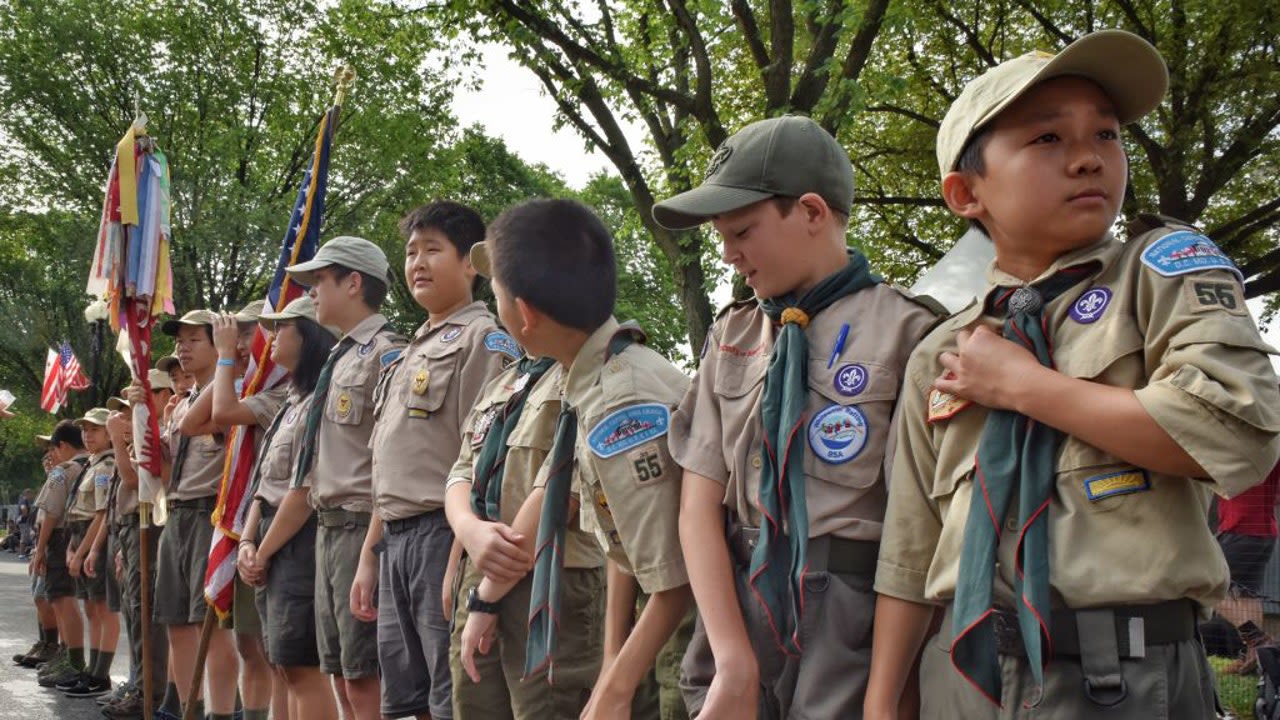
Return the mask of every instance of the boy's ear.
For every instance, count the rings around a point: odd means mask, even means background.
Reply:
[[[942,190],[943,198],[950,210],[957,215],[972,220],[979,220],[985,209],[980,200],[974,192],[972,184],[973,177],[963,172],[953,171],[944,176],[942,180]]]
[[[819,226],[831,218],[832,213],[825,200],[815,193],[809,192],[797,198],[796,206],[793,212],[799,211],[804,213],[806,222],[812,226]]]
[[[543,316],[539,311],[529,304],[522,298],[517,297],[514,299],[519,314],[521,326],[520,332],[525,335],[531,334],[543,321]]]

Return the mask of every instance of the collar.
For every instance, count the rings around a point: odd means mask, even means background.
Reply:
[[[988,267],[986,275],[988,291],[995,286],[1016,287],[1027,286],[1048,278],[1065,268],[1095,260],[1101,263],[1100,272],[1106,270],[1118,256],[1124,246],[1108,232],[1102,239],[1086,247],[1071,251],[1059,257],[1037,277],[1029,282],[1013,276],[999,269],[994,259]]]
[[[96,464],[106,459],[114,459],[114,449],[109,449],[95,455],[90,455],[90,460],[91,464]]]
[[[577,354],[571,367],[567,369],[564,380],[565,396],[571,404],[576,404],[576,400],[593,385],[600,369],[604,363],[609,342],[620,326],[615,317],[611,316],[590,335]]]
[[[348,332],[344,337],[349,337],[358,344],[364,345],[372,341],[381,329],[387,322],[386,318],[380,313],[374,313],[363,320]]]
[[[415,333],[415,338],[421,338],[429,336],[449,325],[466,326],[487,314],[487,307],[483,301],[476,300],[456,311],[437,325],[432,327],[429,320],[421,325]]]

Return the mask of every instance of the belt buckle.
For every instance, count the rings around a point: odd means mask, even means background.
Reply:
[[[352,519],[347,519],[344,523],[342,527],[347,530],[352,530],[356,529],[356,522]]]

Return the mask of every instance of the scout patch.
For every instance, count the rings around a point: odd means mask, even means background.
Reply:
[[[814,415],[809,424],[808,433],[810,447],[820,460],[829,464],[841,464],[857,457],[867,444],[868,430],[866,417],[858,406],[845,406],[836,404],[829,406]]]
[[[285,424],[290,425],[294,424],[300,411],[299,407],[291,407],[287,412],[284,421]]]
[[[350,413],[352,405],[351,397],[349,393],[343,390],[338,396],[336,402],[336,410],[339,416],[345,417]]]
[[[532,374],[525,372],[527,373],[522,373],[518,376],[510,387],[511,392],[514,394],[522,391],[528,384]]]
[[[1095,502],[1102,499],[1113,496],[1149,490],[1151,485],[1145,470],[1131,469],[1124,471],[1094,476],[1084,480],[1084,487],[1088,499]]]
[[[607,498],[603,491],[598,489],[595,494],[596,503],[598,508],[604,512],[607,516],[612,517]]]
[[[1186,277],[1183,282],[1184,297],[1192,313],[1199,313],[1222,309],[1233,315],[1247,315],[1247,309],[1239,283],[1210,281],[1195,277]]]
[[[372,353],[375,345],[376,339],[373,339],[368,342],[358,347],[358,357],[365,357]]]
[[[630,406],[614,412],[603,419],[588,433],[588,443],[593,452],[600,458],[608,458],[636,447],[662,436],[668,432],[670,419],[670,411],[665,405],[654,403],[645,403]]]
[[[49,481],[56,484],[64,484],[66,479],[66,474],[64,470],[60,468],[54,468],[49,475]]]
[[[446,343],[450,343],[456,340],[462,333],[462,328],[455,326],[446,331],[441,337],[441,342]]]
[[[421,396],[425,394],[429,386],[429,371],[425,368],[418,371],[414,378],[412,386],[412,392],[416,395]]]
[[[111,475],[107,474],[98,474],[94,480],[95,486],[100,487],[107,487],[109,484],[111,479]]]
[[[868,372],[862,364],[846,364],[838,369],[834,379],[835,390],[842,395],[851,397],[860,394],[866,387],[869,377]]]
[[[402,354],[402,349],[397,348],[386,352],[380,356],[380,367],[385,368],[399,359]]]
[[[655,442],[628,453],[627,459],[631,467],[633,476],[638,484],[643,484],[661,478],[663,470],[660,460],[659,450]]]
[[[489,431],[499,411],[500,406],[496,406],[479,415],[473,425],[471,442],[473,447],[478,447],[483,445]]]
[[[935,388],[929,394],[927,422],[931,424],[943,421],[950,418],[973,403],[969,400],[960,398],[952,394],[941,391]]]
[[[1093,287],[1082,294],[1072,306],[1069,312],[1071,318],[1081,324],[1091,324],[1100,318],[1107,308],[1112,298],[1112,291],[1105,287]]]
[[[1217,269],[1223,269],[1232,272],[1243,282],[1243,275],[1234,263],[1207,237],[1188,231],[1177,231],[1163,237],[1144,250],[1141,256],[1141,261],[1160,275],[1167,277],[1173,277],[1193,272]]]
[[[484,340],[484,344],[487,349],[494,352],[499,352],[517,360],[521,357],[522,353],[518,344],[507,333],[497,330],[487,333]]]

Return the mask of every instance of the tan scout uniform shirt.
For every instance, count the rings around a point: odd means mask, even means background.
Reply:
[[[1049,509],[1050,577],[1056,603],[1070,608],[1147,603],[1188,598],[1210,607],[1222,599],[1228,585],[1228,568],[1205,520],[1212,491],[1230,497],[1260,482],[1280,456],[1280,394],[1265,344],[1245,309],[1238,279],[1226,270],[1208,270],[1166,278],[1141,262],[1142,253],[1170,231],[1162,227],[1122,244],[1110,238],[1060,258],[1042,277],[1089,260],[1101,260],[1101,270],[1046,306],[1056,369],[1066,375],[1133,390],[1144,408],[1208,473],[1208,480],[1166,475],[1138,468],[1070,436],[1064,438],[1057,465],[1058,474]],[[899,442],[875,587],[878,592],[914,602],[946,602],[954,597],[963,535],[972,493],[974,460],[987,412],[981,405],[963,407],[930,390],[942,370],[937,356],[956,347],[956,333],[981,321],[995,327],[996,318],[982,318],[982,304],[976,304],[941,325],[920,344],[908,363]],[[1015,532],[1005,532],[999,541],[996,602],[1012,607]],[[1024,284],[992,268],[988,276],[992,286]],[[1197,297],[1197,285],[1209,290],[1204,302]]]
[[[670,411],[688,388],[688,378],[657,352],[636,343],[606,360],[607,347],[620,326],[612,317],[588,338],[569,369],[561,378],[563,399],[577,412],[578,436],[575,451],[574,487],[581,501],[580,520],[583,529],[594,534],[603,551],[624,571],[634,576],[645,593],[652,594],[688,584],[678,533],[681,470],[667,451]],[[550,470],[549,460],[540,470],[536,485],[544,486]]]
[[[510,525],[532,491],[535,480],[550,451],[561,409],[560,389],[562,370],[558,364],[546,372],[528,394],[521,417],[508,437],[501,496],[499,500],[501,521]],[[473,482],[476,456],[494,422],[494,418],[511,396],[518,391],[516,366],[512,365],[488,384],[464,424],[461,453],[449,473],[450,485],[457,479],[469,484]],[[593,535],[583,530],[579,521],[576,514],[567,527],[565,568],[597,568],[603,565],[604,557]]]
[[[447,475],[459,453],[465,420],[484,386],[519,355],[518,345],[504,332],[498,329],[494,317],[481,302],[476,300],[434,327],[424,322],[398,360],[388,367],[375,400],[375,424],[370,445],[373,451],[373,488],[377,513],[385,521],[408,518],[443,508]]]
[[[809,349],[808,400],[799,442],[803,443],[810,538],[830,534],[846,539],[879,541],[886,502],[885,470],[895,445],[894,413],[906,363],[911,350],[937,319],[935,313],[889,286],[879,284],[842,298],[811,318],[805,333]],[[746,525],[760,527],[758,504],[763,426],[759,417],[765,378],[778,328],[754,300],[733,305],[713,325],[695,381],[672,418],[671,453],[681,466],[726,486],[724,502]],[[850,327],[842,347],[837,348],[843,325]]]
[[[138,508],[138,494],[136,484],[131,488],[124,484],[123,478],[117,469],[112,481],[115,485],[114,492],[115,504],[111,511],[113,519],[118,523],[128,516],[136,513]],[[132,464],[131,456],[127,460]]]
[[[86,468],[84,478],[78,489],[69,512],[69,519],[73,521],[80,520],[92,520],[96,512],[107,509],[111,479],[115,473],[114,451],[107,451],[101,454],[90,456],[90,465]]]
[[[241,401],[254,414],[256,425],[254,426],[255,440],[260,441],[266,430],[274,420],[275,416],[291,392],[290,385],[286,382],[268,390],[259,392]]]
[[[357,344],[336,361],[319,430],[313,475],[312,504],[320,510],[341,509],[357,512],[370,512],[372,508],[372,467],[370,440],[374,424],[373,397],[381,370],[399,357],[399,352],[405,345],[404,338],[389,328],[385,317],[375,312],[346,334]]]
[[[49,471],[46,481],[36,499],[35,505],[44,515],[44,522],[53,523],[53,529],[63,528],[65,524],[68,502],[71,490],[85,468],[74,458],[56,466]],[[82,454],[75,457],[85,459],[86,455]]]
[[[181,468],[181,477],[171,477],[167,500],[191,500],[217,495],[224,466],[226,436],[220,432],[192,437],[188,440],[185,459]],[[209,391],[205,389],[187,395],[175,406],[169,440],[171,456],[176,464],[182,433],[178,430],[183,419],[202,391]]]
[[[278,508],[291,486],[294,474],[295,464],[305,431],[306,419],[313,395],[303,396],[295,390],[289,390],[287,409],[281,410],[285,413],[269,444],[261,450],[256,468],[256,498],[274,507]],[[310,487],[315,467],[304,477],[302,487]]]

